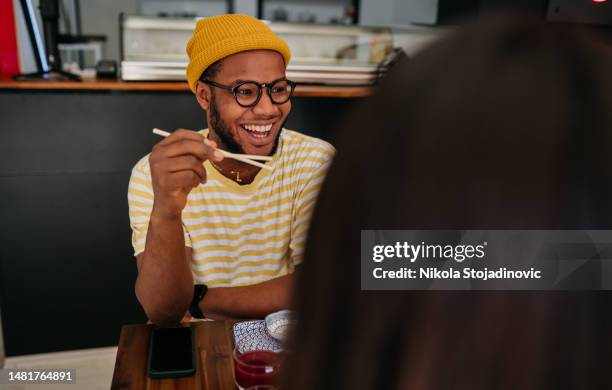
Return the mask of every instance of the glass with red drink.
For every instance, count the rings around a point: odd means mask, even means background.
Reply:
[[[242,353],[235,349],[233,355],[234,365],[235,381],[238,388],[242,390],[252,387],[265,385],[274,387],[278,386],[280,378],[281,358],[280,354],[272,351],[264,350],[249,351]]]

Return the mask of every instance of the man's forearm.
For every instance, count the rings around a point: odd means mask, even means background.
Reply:
[[[200,304],[200,308],[206,317],[214,319],[264,318],[267,314],[280,310],[291,308],[295,273],[294,273],[254,285],[237,287],[217,288],[210,288]]]
[[[185,246],[181,220],[180,216],[173,218],[159,217],[152,213],[147,234],[146,247],[139,262],[139,270],[136,285],[136,295],[149,319],[156,323],[165,323],[178,322],[188,308],[193,294],[193,280],[191,270],[186,259]]]

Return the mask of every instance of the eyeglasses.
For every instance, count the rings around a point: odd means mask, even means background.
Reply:
[[[285,103],[290,99],[295,89],[296,83],[285,78],[281,78],[268,83],[260,83],[253,81],[244,81],[232,87],[230,86],[219,84],[211,80],[205,79],[201,81],[208,85],[230,91],[233,95],[237,103],[242,107],[253,107],[258,103],[262,95],[262,89],[266,88],[268,95],[273,103],[277,105]]]

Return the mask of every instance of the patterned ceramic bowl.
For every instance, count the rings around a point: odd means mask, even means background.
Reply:
[[[294,312],[290,310],[282,310],[277,312],[270,314],[265,318],[266,326],[267,331],[269,335],[276,339],[280,341],[284,341],[288,334],[291,327],[295,325],[296,322]]]

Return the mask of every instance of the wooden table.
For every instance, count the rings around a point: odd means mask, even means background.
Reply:
[[[192,389],[235,390],[232,355],[233,350],[232,331],[232,323],[228,321],[205,321],[190,323],[195,332],[196,354],[196,373],[192,377],[157,379],[150,379],[147,372],[148,344],[153,325],[123,325],[121,332],[111,389],[129,389],[133,390],[144,389]]]

